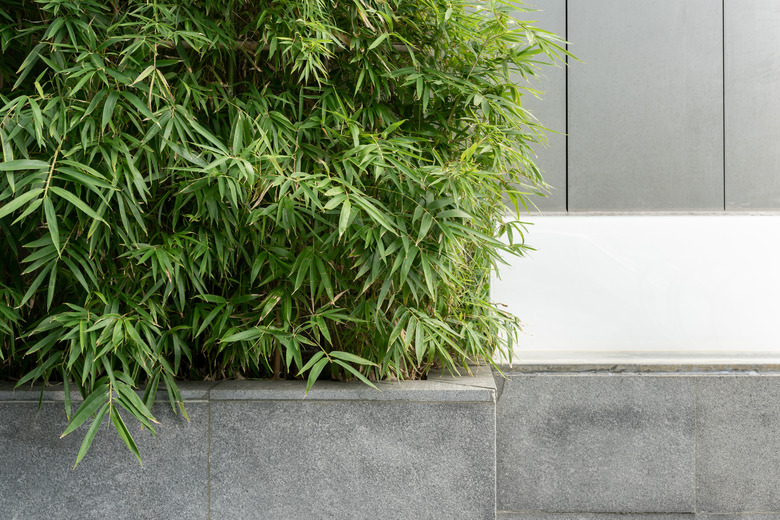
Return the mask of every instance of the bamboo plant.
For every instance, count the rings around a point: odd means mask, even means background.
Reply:
[[[125,420],[132,417],[153,433],[156,421],[151,411],[158,389],[165,388],[172,406],[186,414],[176,380],[252,377],[304,377],[310,386],[317,378],[378,380],[422,378],[434,365],[453,370],[509,352],[519,330],[519,320],[489,301],[488,280],[504,254],[523,254],[522,212],[530,195],[546,188],[530,147],[544,138],[538,122],[522,107],[523,79],[537,75],[540,64],[560,61],[566,53],[561,38],[511,16],[525,9],[501,0],[2,0],[0,22],[0,377],[18,383],[58,381],[77,387],[84,399],[75,411],[67,401],[68,433],[86,428],[78,465],[107,416],[134,455],[141,457]],[[508,201],[515,216],[505,217]]]

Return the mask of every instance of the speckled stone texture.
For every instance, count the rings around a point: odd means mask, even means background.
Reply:
[[[493,519],[495,514],[495,409],[492,403],[317,401],[296,402],[246,401],[212,402],[212,423],[222,427],[212,430],[211,495],[212,518],[259,519],[413,519]]]
[[[573,512],[694,512],[694,457],[695,451],[694,378],[683,376],[548,374],[509,374],[497,404],[497,507],[499,511]]]
[[[696,515],[683,513],[660,513],[656,514],[650,513],[626,513],[620,514],[612,513],[521,513],[499,512],[497,516],[497,520],[697,520]]]
[[[714,376],[699,379],[697,405],[698,411],[697,509],[702,512],[780,512],[780,375],[762,376]],[[777,514],[770,518],[780,518]]]
[[[162,391],[154,411],[161,423],[156,440],[124,415],[144,459],[142,468],[113,431],[101,431],[83,462],[72,469],[87,425],[63,440],[58,438],[66,426],[62,387],[13,390],[10,385],[0,383],[0,520],[100,520],[283,519],[495,519],[495,383],[489,368],[474,369],[475,375],[458,378],[433,373],[429,380],[379,384],[377,391],[358,382],[318,384],[305,396],[305,382],[257,382],[187,383],[180,385],[191,423],[172,413]],[[38,414],[38,399],[43,396],[42,408]]]
[[[496,520],[780,520],[780,513],[727,513],[721,514],[699,513],[511,513],[499,510]]]
[[[780,512],[776,513],[731,513],[715,514],[705,513],[697,514],[695,520],[780,520]]]
[[[62,402],[44,402],[38,414],[38,402],[0,400],[0,518],[11,520],[105,520],[206,519],[208,514],[208,404],[191,402],[186,405],[191,423],[174,414],[167,402],[155,405],[154,412],[162,424],[156,428],[157,438],[142,430],[125,412],[123,416],[140,450],[144,463],[142,468],[114,431],[107,431],[108,417],[89,452],[76,469],[72,469],[87,425],[63,439],[59,439],[67,424]]]

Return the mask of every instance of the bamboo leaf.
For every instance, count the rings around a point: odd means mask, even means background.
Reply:
[[[34,127],[37,140],[39,145],[43,145],[43,131],[44,127],[43,116],[40,108],[37,102],[33,98],[29,98],[28,102],[29,101],[33,116]]]
[[[64,189],[54,186],[50,186],[48,189],[57,195],[65,199],[87,215],[94,219],[105,223],[105,220],[85,203],[77,197]]]
[[[0,162],[0,171],[9,171],[32,170],[47,170],[50,168],[50,164],[46,162],[38,160],[12,160],[10,161]]]
[[[329,361],[327,358],[324,358],[315,363],[311,369],[308,376],[305,394],[308,394],[309,391],[318,378],[320,374]]]
[[[46,307],[48,311],[51,307],[56,287],[56,282],[57,274],[58,270],[55,265],[50,271],[49,277],[49,281],[47,289]]]
[[[154,65],[150,65],[144,69],[129,86],[133,86],[137,83],[141,82],[153,72],[155,71],[155,69]]]
[[[372,50],[380,45],[384,40],[388,38],[389,34],[387,33],[382,33],[368,48],[368,50]]]
[[[267,334],[267,330],[263,329],[255,328],[251,329],[232,334],[220,340],[225,343],[237,342],[240,341],[255,340]]]
[[[64,405],[68,421],[70,421],[72,413],[70,389],[69,378],[63,367],[61,372],[63,380],[63,385]]]
[[[139,112],[145,117],[158,125],[159,123],[149,108],[134,94],[128,91],[121,91],[121,95],[131,103],[135,108]]]
[[[46,276],[56,267],[56,263],[47,263],[44,267],[37,275],[22,298],[20,302],[20,306],[24,306],[32,297],[38,289],[43,282]]]
[[[43,189],[37,188],[16,197],[10,202],[0,207],[0,218],[4,217],[18,209],[31,200],[37,197],[43,193]]]
[[[116,407],[111,404],[109,414],[110,418],[121,438],[129,449],[136,457],[141,465],[143,465],[139,451],[133,438],[130,434]]]
[[[113,91],[109,93],[105,103],[103,107],[101,125],[101,131],[104,131],[106,127],[109,123],[113,116],[114,110],[119,97],[119,92]]]
[[[341,351],[333,351],[329,353],[331,357],[345,361],[362,365],[375,366],[376,364],[366,359],[356,355],[349,352]]]
[[[373,388],[377,389],[377,387],[361,373],[353,367],[339,360],[336,360],[333,362],[341,366],[360,380],[364,383]]]
[[[323,351],[319,351],[314,354],[310,360],[301,368],[297,375],[299,376],[308,370],[313,366],[326,355]]]
[[[127,383],[119,381],[116,385],[117,392],[120,396],[120,401],[125,408],[147,428],[154,435],[155,431],[150,423],[160,424],[152,414],[150,410],[132,388]]]
[[[351,212],[351,202],[347,198],[342,206],[338,226],[339,238],[342,237],[348,226],[350,220]]]
[[[102,423],[109,408],[109,403],[105,402],[100,408],[92,422],[81,444],[74,467],[75,469],[88,451]]]
[[[103,385],[94,389],[90,395],[86,398],[77,410],[63,433],[61,434],[60,438],[64,437],[76,430],[80,426],[102,406],[107,403],[109,398],[107,385]]]
[[[59,226],[58,228],[56,213],[50,197],[45,197],[43,202],[47,224],[53,244],[57,251],[61,253],[60,246]]]

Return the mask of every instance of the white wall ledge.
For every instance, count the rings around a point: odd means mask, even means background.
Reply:
[[[743,359],[760,365],[780,362],[780,256],[780,215],[673,215],[622,215],[572,215],[530,216],[526,242],[537,250],[520,259],[511,259],[491,285],[492,300],[504,304],[525,323],[525,332],[514,354],[519,362],[627,362],[642,357],[649,362],[729,364]]]

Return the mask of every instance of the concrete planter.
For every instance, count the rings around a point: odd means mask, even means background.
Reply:
[[[101,432],[80,467],[72,469],[83,433],[58,439],[66,425],[62,390],[45,390],[39,413],[40,390],[14,390],[9,386],[0,386],[0,505],[2,519],[231,519],[390,518],[494,519],[496,454],[495,385],[489,369],[479,369],[474,377],[435,376],[426,381],[379,384],[380,392],[358,383],[319,382],[304,399],[304,383],[256,381],[183,384],[182,390],[191,423],[173,414],[162,394],[154,411],[161,424],[156,439],[133,425],[144,463],[142,468],[113,432]]]

